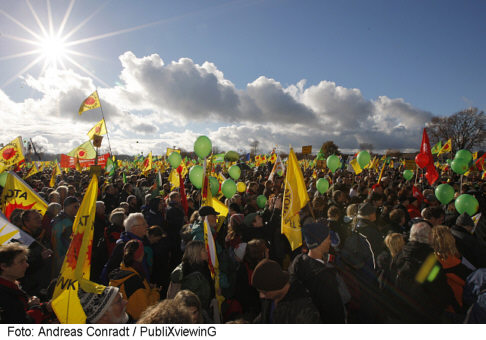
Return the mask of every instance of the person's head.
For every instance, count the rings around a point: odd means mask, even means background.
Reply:
[[[115,195],[116,190],[114,185],[109,184],[109,185],[106,186],[105,193],[111,195]]]
[[[384,241],[386,246],[389,250],[392,257],[395,257],[401,250],[405,244],[405,241],[404,236],[398,233],[391,233],[386,236]]]
[[[137,206],[137,197],[134,195],[129,195],[126,202],[128,203],[129,207],[134,208],[138,207]]]
[[[329,252],[331,242],[330,237],[330,230],[326,222],[316,222],[312,223],[304,224],[301,229],[303,239],[305,242],[309,251],[316,253],[320,256]]]
[[[14,281],[24,277],[26,271],[29,265],[27,262],[27,259],[29,251],[26,246],[16,242],[0,245],[0,277],[1,277],[9,281]]]
[[[171,203],[175,203],[179,204],[181,202],[181,198],[179,192],[175,191],[172,191],[169,195],[169,200]]]
[[[346,210],[346,216],[352,218],[356,217],[358,213],[359,205],[357,203],[353,203],[348,206]]]
[[[418,222],[413,225],[410,231],[409,241],[415,241],[421,243],[427,244],[431,245],[431,228],[429,224],[425,222]]]
[[[149,242],[151,245],[154,244],[158,243],[162,238],[163,234],[162,228],[161,227],[157,225],[154,225],[147,229],[147,238]]]
[[[231,198],[231,202],[237,204],[235,205],[241,206],[242,204],[242,198],[240,194],[236,194]]]
[[[126,312],[126,308],[127,302],[119,291],[119,288],[111,286],[106,286],[100,294],[96,292],[91,292],[84,289],[81,283],[78,290],[78,295],[82,308],[86,315],[86,323],[93,324],[122,324],[127,322],[129,318]]]
[[[129,213],[129,204],[126,202],[120,202],[119,207],[124,209],[126,215],[127,214]]]
[[[217,224],[217,217],[219,213],[209,206],[204,206],[199,209],[199,214],[200,218],[204,220],[207,217],[209,225],[214,228]]]
[[[469,232],[473,232],[472,231],[475,225],[474,222],[470,216],[465,212],[466,213],[461,214],[456,220],[456,225],[461,227],[465,229]]]
[[[125,218],[125,210],[122,208],[116,208],[111,212],[109,218],[109,222],[113,225],[117,225],[115,226],[121,227],[123,226],[123,222]]]
[[[183,306],[187,308],[191,315],[192,323],[197,324],[203,323],[203,319],[201,311],[201,302],[196,294],[189,290],[185,289],[178,292],[174,298],[174,301],[178,304]]]
[[[72,185],[68,185],[68,193],[66,193],[70,196],[72,196],[76,195],[76,191],[74,186]]]
[[[287,293],[290,285],[289,282],[289,276],[288,272],[282,270],[277,262],[268,259],[264,259],[254,269],[251,279],[251,283],[259,292],[260,297],[264,299],[274,300],[276,302],[280,301]]]
[[[193,319],[191,314],[189,310],[180,303],[181,302],[174,299],[166,299],[161,301],[157,304],[149,307],[143,312],[140,318],[137,322],[139,324],[189,324],[193,323]]]
[[[254,269],[259,262],[264,259],[269,257],[269,249],[266,242],[262,239],[253,239],[247,243],[244,256],[244,261],[249,265],[250,269]]]
[[[14,225],[20,228],[23,226],[22,219],[22,215],[24,211],[23,209],[15,208],[10,215],[9,219]]]
[[[77,198],[73,196],[68,196],[64,201],[63,206],[63,210],[65,214],[74,219],[78,210],[80,206],[80,202]]]
[[[60,194],[56,191],[52,191],[48,196],[48,202],[50,203],[54,202],[55,203],[61,203],[61,199]]]
[[[64,201],[68,195],[68,187],[63,185],[61,185],[57,187],[56,190],[59,194],[60,196],[60,202],[64,202]]]
[[[139,240],[130,240],[125,244],[123,256],[123,262],[126,267],[130,267],[134,265],[136,263],[142,263],[144,256],[144,247],[143,243]]]
[[[182,258],[182,262],[190,265],[195,264],[200,264],[208,261],[208,254],[205,245],[203,241],[194,240],[185,245],[184,253]]]
[[[249,213],[251,214],[247,214],[244,219],[244,224],[248,227],[253,227],[257,228],[265,226],[264,225],[262,216],[258,213]]]
[[[406,219],[405,212],[401,209],[394,209],[390,212],[389,217],[390,221],[394,224],[397,225],[402,226],[406,223]]]
[[[24,210],[24,211],[21,216],[23,225],[29,232],[29,233],[35,237],[37,237],[39,232],[41,232],[42,222],[42,216],[39,212],[39,211],[32,209],[28,209],[30,210]]]
[[[430,222],[433,226],[440,225],[444,222],[445,217],[445,213],[442,209],[442,208],[438,206],[436,207],[430,207],[423,209],[421,213],[423,218]]]
[[[370,203],[371,203],[377,208],[383,205],[383,195],[377,192],[372,192],[369,199]]]
[[[123,186],[122,191],[127,192],[125,193],[131,194],[133,192],[133,188],[131,183],[125,183]]]
[[[47,208],[46,213],[51,218],[56,216],[62,209],[62,208],[61,204],[53,202],[51,203],[49,203]]]
[[[105,209],[106,211],[105,204],[103,201],[97,201],[96,204],[96,215],[100,217],[104,218],[105,214]]]
[[[461,258],[461,255],[458,250],[456,246],[455,239],[450,230],[449,227],[442,225],[436,225],[432,230],[432,247],[436,255],[442,260],[447,260],[447,258],[452,257]]]
[[[364,219],[368,220],[372,222],[376,221],[376,207],[372,204],[367,202],[360,205],[358,211],[358,218]]]
[[[234,235],[235,236],[240,235],[241,237],[244,227],[244,215],[242,214],[234,214],[230,217],[228,225],[228,234]]]
[[[339,208],[335,206],[331,206],[328,210],[328,218],[329,220],[338,221],[340,217]]]
[[[340,190],[335,190],[333,193],[332,197],[335,202],[338,203],[342,203],[346,200],[346,196],[344,192]]]
[[[148,227],[148,225],[142,213],[132,213],[128,215],[128,216],[124,221],[124,223],[125,231],[133,234],[140,238],[143,238],[146,233],[146,231]]]

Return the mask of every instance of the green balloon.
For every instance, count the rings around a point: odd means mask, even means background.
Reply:
[[[231,179],[226,179],[222,184],[221,188],[223,195],[227,198],[232,198],[236,192],[237,190],[237,188],[235,182]]]
[[[191,168],[189,172],[189,178],[191,182],[197,189],[201,189],[202,188],[203,180],[203,175],[204,171],[201,165],[196,165],[192,167]]]
[[[479,207],[479,203],[475,197],[471,195],[467,194],[463,194],[458,197],[455,201],[455,207],[457,211],[461,214],[466,213],[470,216],[472,216],[477,212]]]
[[[265,195],[259,195],[257,198],[257,206],[261,209],[263,209],[265,206],[267,202],[267,199]]]
[[[465,162],[465,159],[460,158],[458,159],[456,158],[452,161],[451,166],[452,170],[457,174],[461,175],[465,173],[468,169],[468,162]]]
[[[219,191],[219,182],[216,177],[210,176],[209,178],[209,182],[211,193],[214,196],[216,196]]]
[[[414,174],[412,170],[404,170],[403,173],[403,177],[408,181],[412,179]]]
[[[208,137],[204,136],[199,136],[196,140],[194,144],[194,150],[198,157],[202,158],[203,159],[207,157],[211,152],[212,148],[212,144],[210,139]]]
[[[360,151],[357,157],[357,160],[359,164],[362,169],[367,165],[368,165],[371,159],[369,152],[364,150],[365,151]]]
[[[326,179],[322,178],[319,178],[316,183],[316,187],[319,193],[323,194],[328,191],[329,187],[329,183]]]
[[[239,154],[237,152],[233,151],[229,151],[225,153],[224,159],[231,162],[236,161],[238,161],[239,157]]]
[[[168,159],[168,163],[169,162],[172,168],[176,169],[180,164],[182,160],[181,154],[177,152],[173,152],[169,155]]]
[[[334,155],[330,155],[327,159],[327,167],[334,173],[336,170],[340,165],[340,161],[338,156]]]
[[[454,195],[454,191],[453,187],[448,184],[440,184],[435,190],[435,195],[438,200],[443,204],[447,204],[453,199]]]
[[[8,174],[8,172],[6,171],[0,174],[0,186],[4,187],[5,186]]]
[[[462,150],[457,151],[455,157],[455,159],[462,159],[466,162],[464,163],[469,163],[472,159],[472,153],[469,151],[464,149],[460,149]]]
[[[228,170],[229,175],[235,180],[238,180],[241,174],[241,170],[240,169],[237,165],[232,165]]]

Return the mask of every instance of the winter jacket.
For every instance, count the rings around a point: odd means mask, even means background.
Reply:
[[[177,284],[181,284],[181,290],[187,289],[196,294],[201,302],[202,307],[206,310],[209,310],[210,301],[214,296],[214,291],[211,278],[208,267],[206,262],[199,265],[190,266],[183,263],[176,267],[171,274],[171,282]]]
[[[28,305],[29,295],[20,287],[18,282],[13,282],[0,278],[0,323],[5,324],[41,323],[46,320],[51,316],[47,311],[44,304],[36,307],[29,307]]]
[[[260,313],[261,309],[261,304],[258,291],[251,285],[251,278],[253,271],[247,263],[243,261],[239,267],[237,273],[234,298],[239,302],[242,308],[243,313],[243,317],[249,321],[251,321]]]
[[[289,268],[289,272],[293,280],[297,279],[307,288],[310,293],[313,302],[318,309],[320,314],[321,323],[345,323],[345,317],[344,306],[338,288],[338,282],[336,276],[336,271],[328,267],[323,263],[312,258],[305,254],[300,254],[294,260]]]
[[[463,303],[463,289],[468,275],[473,272],[462,263],[460,258],[450,256],[445,260],[439,259],[442,266],[446,275],[448,285],[450,286],[459,305],[462,307]]]
[[[456,242],[456,246],[459,252],[473,265],[477,268],[486,268],[486,248],[481,244],[477,238],[462,227],[457,225],[451,228],[451,230]]]
[[[356,230],[367,238],[371,245],[374,255],[375,259],[385,248],[384,241],[382,235],[378,230],[376,224],[366,219],[358,218],[356,226]]]
[[[52,258],[43,259],[41,255],[44,249],[38,242],[34,242],[28,247],[29,249],[28,261],[29,266],[26,271],[23,278],[19,280],[23,290],[30,294],[28,295],[42,297],[42,290],[48,287],[52,278],[51,272],[52,270]]]
[[[109,276],[110,280],[109,285],[112,286],[119,287],[124,298],[127,302],[126,311],[133,319],[138,320],[145,309],[150,306],[156,303],[160,300],[159,292],[155,289],[151,288],[147,280],[132,267],[126,267],[123,263],[120,268],[111,272]]]
[[[266,324],[270,323],[275,324],[307,324],[320,323],[320,316],[319,311],[314,304],[308,291],[299,280],[290,281],[290,287],[287,293],[282,300],[279,301],[277,305],[271,300],[263,300],[262,305],[262,311],[258,317],[254,320],[254,323],[262,323]]]

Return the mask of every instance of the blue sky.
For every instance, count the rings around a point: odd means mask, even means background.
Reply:
[[[422,128],[432,115],[448,115],[470,106],[486,109],[486,48],[484,44],[486,1],[229,1],[95,1],[41,0],[29,2],[40,20],[48,30],[48,4],[51,8],[54,32],[58,30],[67,9],[73,7],[62,34],[69,32],[91,15],[97,13],[69,38],[68,42],[150,24],[146,27],[73,46],[72,49],[95,57],[72,56],[89,74],[66,61],[63,69],[41,71],[42,62],[21,75],[16,74],[37,56],[7,57],[30,50],[34,47],[11,36],[33,39],[32,35],[8,18],[14,18],[36,33],[41,31],[26,1],[1,2],[0,44],[0,113],[10,118],[12,112],[24,118],[13,124],[18,131],[3,130],[3,135],[34,137],[49,150],[65,149],[83,140],[86,130],[101,117],[99,112],[89,112],[79,119],[76,112],[81,100],[97,87],[104,102],[111,138],[118,152],[146,152],[175,144],[189,149],[197,135],[206,134],[221,148],[246,149],[253,138],[259,140],[263,150],[278,145],[314,145],[314,152],[324,140],[334,139],[343,150],[354,150],[363,142],[372,143],[377,150],[386,148],[419,149]],[[68,126],[73,132],[69,141],[58,130]],[[139,140],[135,149],[125,145]]]

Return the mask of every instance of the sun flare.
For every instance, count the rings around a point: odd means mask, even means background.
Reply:
[[[40,46],[42,53],[43,57],[50,63],[54,64],[58,62],[62,62],[66,55],[66,47],[62,39],[54,37],[49,37],[40,41]]]

